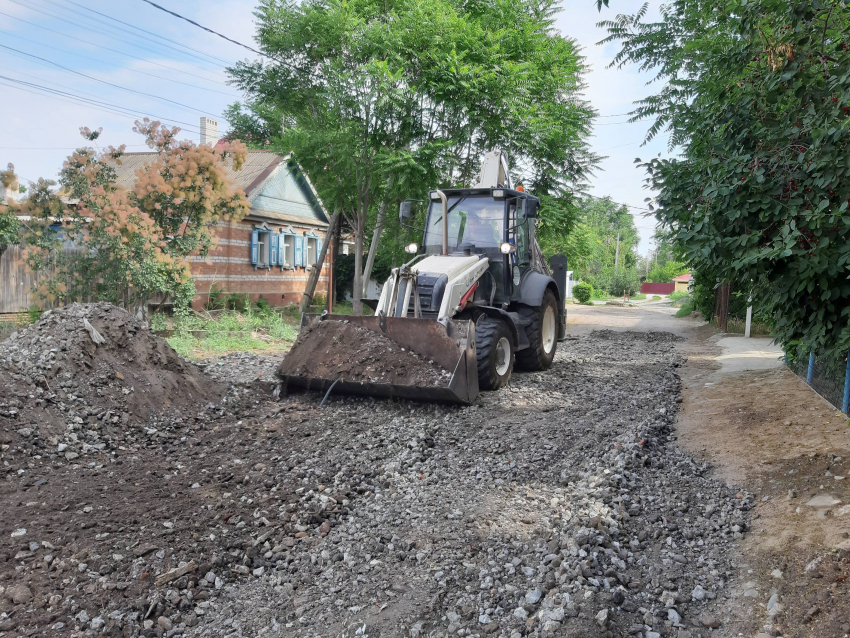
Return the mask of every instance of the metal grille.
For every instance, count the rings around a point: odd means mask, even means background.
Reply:
[[[787,364],[790,369],[804,380],[819,394],[823,397],[837,409],[844,409],[847,367],[847,358],[810,357],[808,353],[800,352],[787,354]]]

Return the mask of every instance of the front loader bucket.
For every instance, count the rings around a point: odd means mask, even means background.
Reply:
[[[296,343],[290,353],[299,348],[310,348],[310,352],[300,352],[290,360],[288,354],[278,368],[277,374],[286,389],[297,388],[325,392],[336,382],[333,393],[451,403],[472,404],[479,393],[475,347],[475,322],[449,320],[446,326],[434,320],[426,319],[366,316],[304,314],[302,318],[301,330],[320,321],[344,321],[387,337],[398,345],[434,362],[451,374],[445,385],[432,386],[364,381],[348,378],[343,374],[326,374],[328,378],[298,374],[292,363],[287,366],[287,359],[291,361],[326,357],[334,344],[325,343],[320,347]]]

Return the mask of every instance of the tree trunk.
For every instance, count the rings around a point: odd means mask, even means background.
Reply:
[[[318,257],[317,262],[312,268],[308,282],[300,304],[300,311],[303,315],[311,301],[321,274],[322,269],[327,252],[331,243],[331,239],[340,216],[339,208],[337,208],[330,221],[320,255]]]
[[[352,295],[353,311],[354,315],[362,315],[362,302],[363,280],[362,276],[363,272],[363,232],[365,224],[365,215],[359,215],[357,221],[357,226],[354,230],[354,252],[355,250],[354,277]]]
[[[370,280],[376,253],[383,227],[387,204],[388,197],[385,196],[379,208],[377,216],[375,229],[373,234],[365,267],[363,272],[362,295],[366,297],[368,284]]]

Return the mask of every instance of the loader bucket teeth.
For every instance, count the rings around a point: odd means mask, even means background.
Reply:
[[[366,316],[304,314],[302,318],[302,328],[315,326],[317,322],[345,322],[384,336],[399,346],[433,362],[448,373],[444,384],[436,386],[365,381],[352,378],[345,378],[345,374],[327,374],[323,376],[310,376],[299,372],[293,361],[302,357],[290,355],[302,346],[297,342],[278,368],[277,375],[286,391],[298,388],[324,393],[336,382],[333,394],[346,394],[472,405],[479,393],[476,358],[474,322],[465,320],[449,320],[446,325],[430,319]],[[322,357],[331,348],[311,349],[309,356]]]

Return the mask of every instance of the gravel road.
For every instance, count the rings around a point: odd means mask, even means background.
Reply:
[[[109,636],[534,636],[725,636],[720,599],[734,569],[732,543],[746,532],[752,497],[713,480],[706,466],[679,450],[671,429],[681,398],[677,369],[682,363],[671,334],[601,331],[563,342],[550,372],[515,375],[507,390],[483,394],[474,407],[459,407],[335,397],[320,411],[318,395],[294,395],[274,403],[268,378],[276,362],[261,357],[228,355],[203,367],[219,381],[238,380],[221,404],[198,405],[194,414],[159,420],[157,429],[133,421],[103,449],[89,447],[72,460],[12,435],[23,425],[0,419],[4,480],[0,485],[0,635]]]

